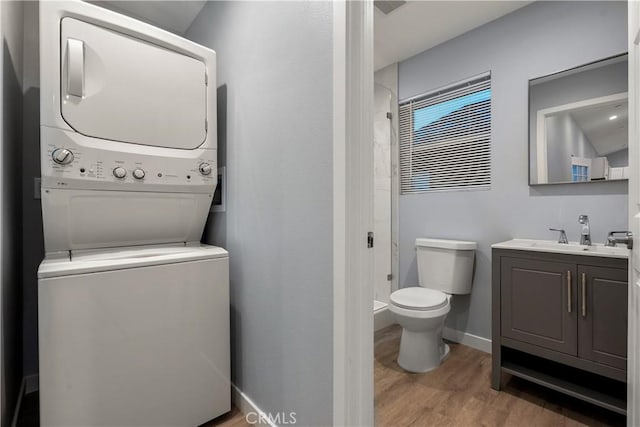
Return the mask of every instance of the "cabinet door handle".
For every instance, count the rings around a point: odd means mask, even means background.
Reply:
[[[572,295],[571,276],[571,272],[569,269],[567,272],[567,312],[570,313],[572,312],[572,302],[571,304],[572,299]]]
[[[587,311],[586,302],[586,274],[582,273],[581,277],[582,297],[582,308],[581,306],[582,312],[582,317],[586,317],[586,309]]]

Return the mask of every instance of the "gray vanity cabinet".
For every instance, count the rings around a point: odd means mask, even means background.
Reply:
[[[580,265],[578,269],[578,277],[580,284],[578,303],[579,307],[578,326],[579,336],[578,340],[579,346],[578,350],[579,357],[621,369],[626,369],[627,353],[627,324],[628,278],[626,269],[606,268]]]
[[[550,261],[503,257],[501,265],[501,303],[502,309],[501,324],[502,336],[571,355],[577,355],[578,342],[574,295],[576,291],[576,265]]]
[[[492,387],[500,391],[503,373],[520,377],[620,413],[626,414],[626,383],[628,260],[620,258],[495,248],[492,252]]]

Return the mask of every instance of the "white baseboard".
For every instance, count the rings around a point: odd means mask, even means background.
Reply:
[[[266,427],[277,427],[271,421],[267,414],[266,414],[245,394],[234,384],[231,384],[232,394],[232,402],[245,416],[247,423],[257,426]]]
[[[374,311],[374,332],[389,326],[395,323],[394,315],[389,311],[388,307],[387,307]]]
[[[491,354],[491,347],[492,343],[490,339],[489,339],[453,329],[445,327],[443,331],[443,337],[448,340],[468,346],[484,352]]]

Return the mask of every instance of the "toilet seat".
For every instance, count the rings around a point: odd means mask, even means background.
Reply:
[[[390,296],[391,303],[398,307],[410,310],[423,311],[437,310],[438,309],[444,307],[448,304],[448,299],[446,294],[438,290],[420,287],[406,287],[393,292]]]
[[[391,294],[390,298],[389,311],[397,315],[409,317],[415,319],[422,319],[437,318],[441,316],[445,316],[450,310],[451,307],[448,296],[443,292],[431,289],[419,287],[411,287],[397,290]]]

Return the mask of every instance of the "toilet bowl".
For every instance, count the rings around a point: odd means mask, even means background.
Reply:
[[[448,357],[449,347],[442,341],[442,332],[446,316],[450,310],[450,301],[452,294],[469,294],[471,289],[475,251],[477,244],[473,242],[421,238],[416,240],[418,272],[420,286],[403,288],[392,293],[390,297],[389,311],[394,315],[397,322],[403,328],[398,359],[399,366],[407,371],[421,373],[436,369]]]

